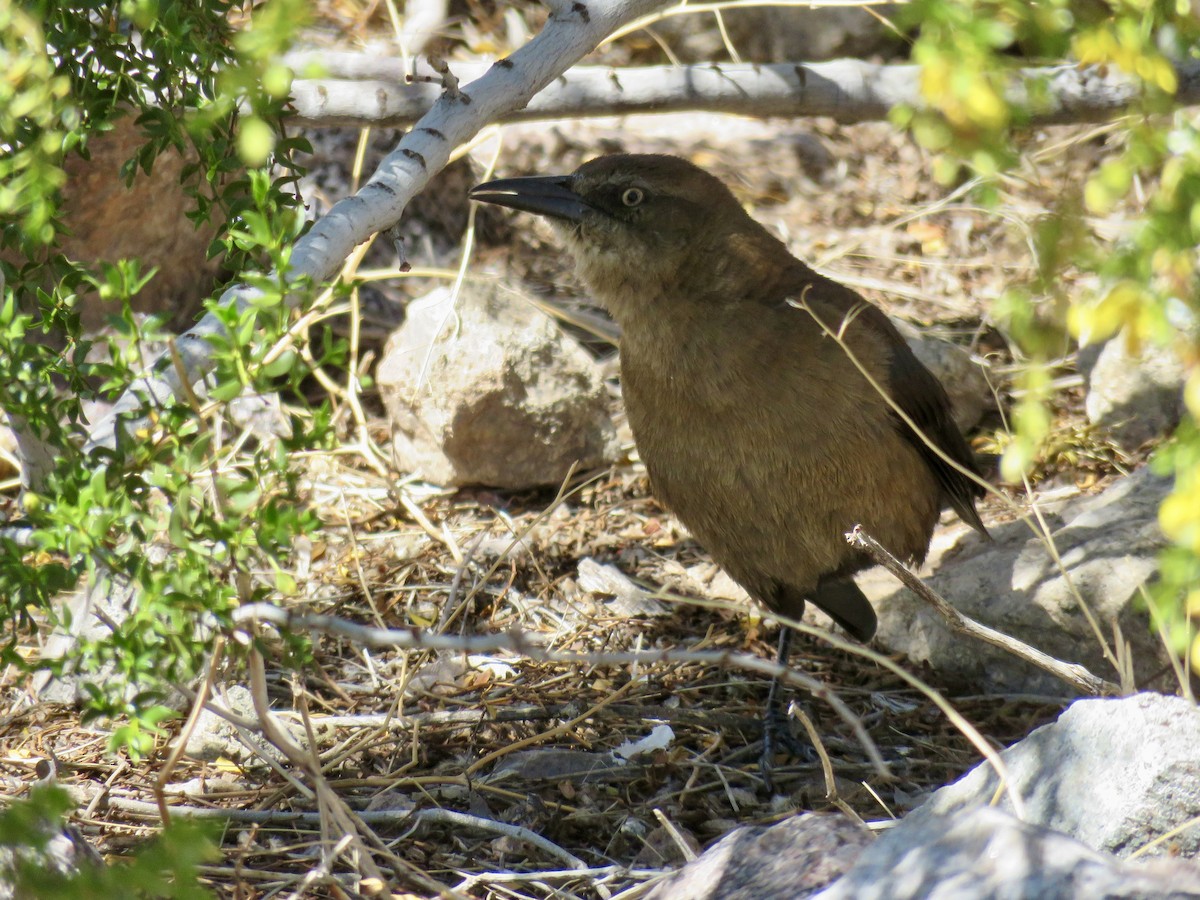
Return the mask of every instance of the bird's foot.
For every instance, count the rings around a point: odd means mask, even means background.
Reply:
[[[818,758],[815,749],[809,742],[798,737],[793,729],[791,720],[784,709],[778,703],[768,703],[763,715],[763,744],[760,760],[760,768],[764,783],[768,791],[774,791],[772,775],[776,753],[780,750],[785,751],[794,758],[803,762],[813,762]]]

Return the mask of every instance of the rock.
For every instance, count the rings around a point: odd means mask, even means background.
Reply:
[[[201,713],[188,736],[185,752],[190,758],[211,761],[222,759],[234,760],[245,765],[261,765],[261,758],[287,763],[287,758],[283,752],[262,737],[258,730],[239,729],[227,718],[205,708]],[[258,718],[249,689],[241,685],[232,684],[219,687],[209,705],[223,709],[235,719],[257,723]],[[305,747],[309,744],[304,724],[289,717],[274,716],[275,722],[290,738],[295,745]]]
[[[196,161],[193,153],[181,154],[172,147],[158,156],[149,174],[139,167],[131,186],[121,176],[121,168],[147,140],[131,113],[116,121],[111,131],[89,136],[87,160],[77,153],[66,154],[63,165],[66,180],[62,190],[61,219],[67,229],[57,249],[69,258],[91,266],[101,261],[115,263],[122,259],[140,259],[142,273],[158,269],[153,279],[131,302],[133,311],[160,314],[175,331],[192,323],[205,297],[217,286],[221,260],[208,258],[207,251],[218,230],[216,223],[208,220],[198,228],[186,215],[196,207],[180,182],[184,167]],[[94,292],[80,296],[80,313],[85,330],[95,331],[111,316],[120,314],[119,305],[104,301]],[[5,250],[5,258],[13,262],[13,256]]]
[[[16,840],[11,839],[0,844],[0,900],[27,900],[35,895],[31,890],[31,880],[35,890],[54,880],[45,877],[50,874],[66,881],[79,878],[73,885],[82,891],[85,874],[89,871],[97,872],[105,867],[104,858],[91,845],[76,826],[67,822],[42,821],[37,823],[38,836],[26,833]],[[57,896],[65,896],[69,889],[63,889]],[[40,874],[40,878],[29,878],[34,873]]]
[[[1200,711],[1193,702],[1179,697],[1145,693],[1119,699],[1078,700],[1055,722],[1042,727],[1000,754],[1011,776],[1011,787],[1023,801],[1025,821],[1064,833],[1095,850],[1126,857],[1200,815]],[[994,771],[986,761],[955,783],[936,791],[908,820],[925,819],[991,803],[999,782]],[[1200,855],[1200,827],[1191,827],[1144,851],[1147,855]],[[1000,809],[1014,809],[1006,792],[999,799]]]
[[[42,438],[42,429],[30,427],[28,420],[22,416],[9,413],[5,417],[9,426],[8,430],[16,449],[13,459],[17,464],[23,489],[38,491],[45,489],[46,481],[52,473],[60,457],[59,449]]]
[[[672,615],[671,607],[655,598],[651,593],[638,586],[615,566],[602,564],[589,557],[584,557],[578,563],[578,582],[581,589],[605,599],[605,607],[611,615],[626,617],[642,616],[655,617]]]
[[[1153,677],[1173,678],[1162,646],[1137,603],[1138,589],[1157,573],[1157,555],[1165,543],[1157,522],[1157,507],[1170,489],[1170,481],[1143,468],[1096,495],[1083,497],[1045,515],[1071,584],[1061,573],[1049,552],[1021,521],[992,528],[992,543],[964,533],[952,563],[944,561],[939,571],[926,579],[932,588],[967,615],[1065,661],[1082,664],[1101,677],[1113,680],[1116,676],[1071,589],[1072,583],[1088,604],[1107,640],[1111,640],[1114,618],[1131,647],[1137,685],[1148,687]],[[876,607],[880,622],[876,640],[887,652],[900,652],[916,662],[926,662],[942,676],[972,684],[978,690],[1074,695],[1066,684],[1002,651],[952,633],[938,614],[880,569],[859,576],[859,584]]]
[[[90,699],[89,685],[102,684],[117,672],[117,662],[107,661],[93,671],[79,671],[82,662],[70,659],[81,642],[110,640],[114,626],[126,621],[136,604],[135,590],[129,582],[112,576],[106,569],[100,569],[94,577],[58,599],[61,610],[59,621],[46,640],[42,655],[45,660],[67,659],[62,672],[55,677],[45,666],[32,675],[31,684],[42,702],[69,704],[82,704]],[[162,565],[167,559],[168,550],[162,543],[146,543],[144,551],[149,565]],[[128,685],[125,698],[132,701],[137,685]],[[182,695],[173,695],[166,705],[182,701]]]
[[[247,391],[229,402],[226,408],[230,421],[240,429],[247,430],[260,440],[270,441],[274,438],[291,438],[293,433],[291,421],[284,410],[278,393],[264,394],[251,391]]]
[[[20,470],[20,463],[18,436],[8,424],[0,424],[0,479],[9,479],[19,474]]]
[[[797,900],[812,896],[847,871],[872,840],[868,831],[841,814],[804,814],[771,826],[753,826],[738,828],[724,837],[695,860],[656,885],[645,900]]]
[[[986,409],[995,405],[992,390],[982,368],[965,349],[953,343],[926,335],[907,322],[893,319],[909,347],[917,357],[937,378],[949,395],[955,420],[961,430],[967,431],[979,423]]]
[[[1008,812],[984,806],[948,815],[936,815],[918,819],[909,816],[863,852],[851,870],[831,887],[815,896],[820,900],[1018,900],[1024,898],[1059,900],[1182,898],[1200,896],[1200,866],[1181,860],[1156,860],[1140,864],[1124,862],[1093,850],[1067,836],[1018,819]],[[759,893],[758,898],[787,895]]]
[[[1182,361],[1172,347],[1143,343],[1138,352],[1132,352],[1128,340],[1120,335],[1104,344],[1090,372],[1085,407],[1089,421],[1103,429],[1123,449],[1132,450],[1149,440],[1169,434],[1179,422],[1183,413],[1183,388],[1187,373]]]
[[[545,314],[518,295],[491,285],[480,288],[465,287],[455,306],[449,289],[440,289],[409,306],[406,322],[389,338],[376,375],[392,427],[397,464],[435,483],[452,485],[481,484],[510,489],[560,484],[575,463],[584,470],[610,464],[620,451],[600,375],[594,361]]]

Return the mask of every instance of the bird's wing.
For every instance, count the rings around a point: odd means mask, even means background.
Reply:
[[[877,625],[877,618],[873,608],[861,590],[850,576],[837,578],[825,577],[821,579],[816,590],[810,594],[810,599],[855,638],[864,643],[869,642],[875,633]]]
[[[923,435],[948,457],[968,472],[980,474],[973,455],[952,417],[950,401],[942,385],[914,354],[902,336],[885,314],[853,291],[828,279],[822,279],[821,290],[809,292],[813,299],[811,309],[826,327],[836,330],[846,321],[870,330],[891,348],[891,361],[886,374],[888,390],[896,404]],[[901,417],[896,416],[897,426],[918,451],[935,476],[948,502],[962,520],[984,535],[988,534],[975,509],[974,500],[984,494],[983,486],[939,456]],[[852,331],[846,334],[853,344]]]
[[[889,321],[888,326],[896,336],[889,375],[892,397],[921,433],[948,457],[970,473],[979,474],[974,457],[952,417],[950,402],[941,384],[917,358]],[[950,464],[931,448],[920,436],[904,423],[900,423],[906,437],[922,455],[937,479],[952,507],[962,520],[985,536],[987,532],[975,508],[975,499],[985,492],[980,484]]]
[[[869,642],[876,632],[877,618],[875,611],[851,575],[826,575],[820,579],[815,589],[802,591],[781,582],[774,585],[773,590],[763,601],[770,608],[798,620],[803,616],[806,601],[810,601],[824,612],[853,637],[864,643]]]

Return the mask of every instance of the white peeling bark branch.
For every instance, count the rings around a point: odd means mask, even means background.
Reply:
[[[762,118],[828,116],[847,123],[884,119],[896,105],[922,106],[918,66],[874,64],[850,59],[813,64],[787,63],[764,65],[713,64],[630,68],[577,67],[561,75],[527,105],[502,115],[499,122],[657,112],[697,111],[722,112]],[[404,125],[421,117],[437,98],[437,88],[424,84],[405,85],[403,69],[396,60],[369,53],[299,51],[288,55],[286,62],[300,73],[312,62],[320,62],[330,74],[329,79],[297,80],[292,89],[298,124],[312,127]],[[1139,85],[1116,69],[1062,65],[1025,68],[1011,100],[1025,102],[1032,84],[1045,81],[1047,98],[1032,114],[1033,125],[1103,121],[1126,111],[1139,98]],[[1179,85],[1176,101],[1181,106],[1200,103],[1200,61],[1186,61],[1176,66]],[[455,65],[456,74],[465,79],[486,71],[484,63]]]
[[[525,106],[536,94],[621,26],[666,4],[670,0],[588,0],[584,2],[557,2],[544,30],[506,60],[499,61],[463,87],[457,97],[440,96],[386,158],[359,192],[338,202],[294,245],[288,278],[308,277],[319,283],[331,278],[354,247],[397,222],[410,199],[446,164],[452,149],[474,137],[483,127]],[[181,393],[181,383],[169,361],[162,359],[117,402],[112,413],[92,426],[87,447],[114,447],[118,438],[118,416],[130,416],[142,406],[141,396],[149,396],[160,402]],[[214,366],[208,336],[224,331],[215,316],[206,315],[197,325],[177,339],[176,346],[184,377],[194,384]],[[222,299],[245,307],[260,292],[241,283],[226,291]],[[145,419],[134,419],[124,427],[130,434],[145,426]]]

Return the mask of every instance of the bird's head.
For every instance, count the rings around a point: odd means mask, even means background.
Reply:
[[[731,244],[743,236],[761,231],[722,182],[686,160],[667,155],[621,155],[604,156],[587,162],[570,175],[511,178],[484,183],[470,190],[469,198],[542,215],[554,225],[577,262],[581,277],[618,319],[630,297],[697,296],[697,290],[719,289],[724,260],[732,261]]]

